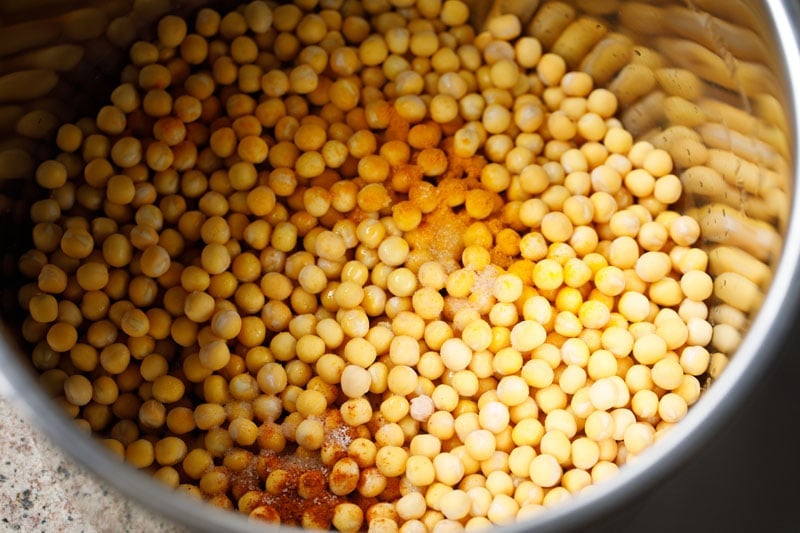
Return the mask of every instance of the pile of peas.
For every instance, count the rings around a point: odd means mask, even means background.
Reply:
[[[462,531],[527,518],[614,474],[680,421],[701,393],[701,380],[712,362],[707,301],[714,289],[696,220],[670,209],[683,193],[669,153],[631,135],[617,118],[618,98],[527,35],[516,15],[496,16],[479,32],[469,24],[469,8],[459,0],[300,0],[282,5],[256,0],[224,15],[205,7],[196,13],[193,26],[171,14],[158,22],[156,42],[135,42],[119,85],[96,115],[58,128],[58,156],[37,166],[36,182],[50,194],[32,206],[34,248],[20,259],[19,268],[30,280],[18,293],[28,317],[21,328],[44,386],[76,421],[129,463],[182,492],[263,520],[344,531]]]

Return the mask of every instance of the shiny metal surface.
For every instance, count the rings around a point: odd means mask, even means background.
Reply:
[[[596,521],[600,521],[617,507],[635,503],[636,497],[676,469],[712,435],[747,398],[748,393],[770,365],[779,345],[790,335],[800,296],[800,215],[796,208],[800,200],[800,188],[792,186],[790,190],[790,212],[781,231],[783,245],[766,298],[730,364],[683,420],[662,440],[606,483],[585,491],[563,506],[549,510],[534,520],[505,527],[506,531],[561,531],[579,528]],[[59,413],[59,407],[38,388],[34,375],[21,361],[25,359],[10,321],[4,315],[3,334],[0,340],[0,368],[22,402],[20,406],[46,433],[72,455],[123,493],[160,513],[197,531],[263,531],[270,528],[253,524],[236,514],[198,505],[194,501],[166,489],[149,477],[122,464],[97,442],[88,438],[67,418]],[[789,133],[789,152],[794,159],[790,164],[792,183],[797,184],[798,133],[800,129],[800,79],[789,74],[800,72],[800,55],[798,51],[798,25],[800,10],[794,2],[770,0],[745,2],[714,2],[703,0],[688,5],[713,11],[714,6],[742,5],[763,17],[751,21],[773,54],[768,54],[778,85],[777,90],[785,96],[784,113]],[[6,255],[16,247],[6,234],[2,243]],[[15,19],[0,7],[0,26]]]

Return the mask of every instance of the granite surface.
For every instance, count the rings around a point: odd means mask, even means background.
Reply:
[[[154,515],[118,494],[57,449],[41,432],[20,416],[14,405],[12,394],[0,374],[0,532],[51,533],[92,533],[117,532],[180,533],[184,531],[170,522]]]

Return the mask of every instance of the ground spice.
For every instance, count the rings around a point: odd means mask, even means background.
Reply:
[[[444,151],[449,162],[449,166],[443,177],[444,179],[449,178],[457,178],[463,180],[469,188],[480,188],[480,176],[483,169],[486,165],[487,161],[483,156],[477,155],[468,158],[460,157],[454,153],[454,141],[452,137],[447,137],[440,143],[439,148]]]
[[[470,219],[466,212],[454,213],[447,205],[441,205],[434,211],[424,216],[418,228],[406,234],[406,238],[412,248],[424,250],[433,260],[441,263],[448,273],[456,269],[464,248],[463,235],[470,223]]]
[[[279,510],[279,523],[286,525],[321,528],[326,529],[330,528],[335,507],[346,500],[327,491],[329,470],[317,459],[299,457],[294,450],[288,450],[281,454],[265,451],[253,460],[252,467],[234,475],[234,486],[250,487],[250,490],[260,490],[261,494],[253,518],[274,522],[275,515],[268,509]],[[284,471],[285,475],[272,493],[259,488],[270,473],[277,470]],[[253,477],[251,472],[257,472],[260,483],[253,486]]]
[[[370,497],[365,497],[355,492],[349,499],[350,503],[357,505],[361,509],[365,516],[371,507],[379,502],[378,498]]]
[[[357,429],[344,425],[338,411],[332,410],[325,414],[325,435],[321,454],[302,453],[294,444],[288,443],[285,449],[279,452],[262,448],[260,452],[252,457],[247,467],[231,474],[231,493],[237,500],[250,491],[259,493],[250,518],[273,523],[325,529],[330,529],[335,507],[348,499],[337,496],[328,491],[330,470],[326,463],[333,464],[339,459],[347,456],[348,447],[357,434]],[[266,492],[266,481],[270,474],[280,470],[285,474],[271,492]]]
[[[257,464],[259,457],[253,457],[247,467],[238,472],[233,473],[231,481],[231,493],[237,502],[242,496],[248,492],[258,490],[263,484],[263,480],[259,479]]]
[[[414,164],[403,164],[393,167],[391,177],[391,187],[394,192],[399,193],[407,193],[416,185],[421,182],[423,178],[423,174],[421,166]]]
[[[394,140],[398,140],[405,141],[408,137],[410,126],[407,120],[403,119],[392,106],[388,114],[388,125],[383,134],[383,141],[386,142]]]
[[[385,488],[378,497],[379,501],[386,502],[390,502],[398,500],[402,495],[400,491],[400,484],[401,478],[397,477],[387,477],[387,483]]]

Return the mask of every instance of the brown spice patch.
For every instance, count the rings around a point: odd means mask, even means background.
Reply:
[[[295,453],[276,454],[272,452],[262,452],[254,461],[254,467],[258,469],[258,463],[270,467],[269,471],[280,469],[288,473],[276,494],[263,492],[262,505],[268,505],[278,511],[281,517],[281,523],[285,525],[301,525],[304,513],[308,514],[307,518],[315,524],[330,524],[336,506],[346,500],[327,491],[328,469],[323,466],[318,458],[298,457]]]
[[[422,249],[431,257],[442,264],[448,272],[454,270],[460,260],[464,247],[463,235],[471,222],[470,217],[464,212],[455,213],[445,205],[440,205],[436,210],[424,216],[420,226],[411,232],[407,233],[406,237],[415,249]]]
[[[449,161],[445,152],[437,148],[426,148],[417,154],[417,161],[426,176],[436,176],[444,174],[448,166]]]
[[[393,502],[399,499],[402,495],[400,491],[400,477],[388,477],[386,486],[382,493],[378,497],[378,499],[383,502]]]
[[[377,498],[365,497],[360,494],[356,492],[350,496],[350,502],[360,507],[365,517],[370,507],[380,502]]]
[[[238,472],[233,473],[231,481],[231,493],[236,501],[249,491],[259,490],[263,482],[259,479],[258,470],[256,467],[256,461],[252,459],[250,466]]]
[[[448,207],[456,207],[461,205],[465,202],[466,194],[469,189],[468,184],[465,180],[455,177],[448,177],[446,176],[438,182],[437,187],[438,194],[442,204]]]
[[[392,188],[395,192],[402,193],[406,193],[423,179],[423,172],[421,166],[414,164],[406,164],[393,167],[390,182]]]
[[[456,178],[464,180],[469,188],[476,188],[480,187],[480,176],[482,169],[486,166],[487,162],[483,156],[477,155],[467,158],[457,156],[454,151],[454,141],[453,137],[446,137],[438,147],[446,153],[449,163],[448,169],[442,178]]]
[[[409,200],[424,213],[429,213],[436,209],[440,200],[437,188],[433,185],[425,181],[420,181],[411,185],[408,192]]]
[[[501,250],[495,247],[490,250],[491,262],[496,265],[506,270],[512,263],[514,259],[513,257],[505,254]]]
[[[327,485],[326,479],[322,473],[315,470],[311,470],[300,475],[297,482],[297,489],[300,496],[305,499],[311,499],[321,495],[322,492],[326,489]]]
[[[392,106],[389,114],[388,127],[385,129],[383,137],[384,142],[394,140],[400,140],[405,141],[408,137],[410,126],[408,122],[400,116]]]

